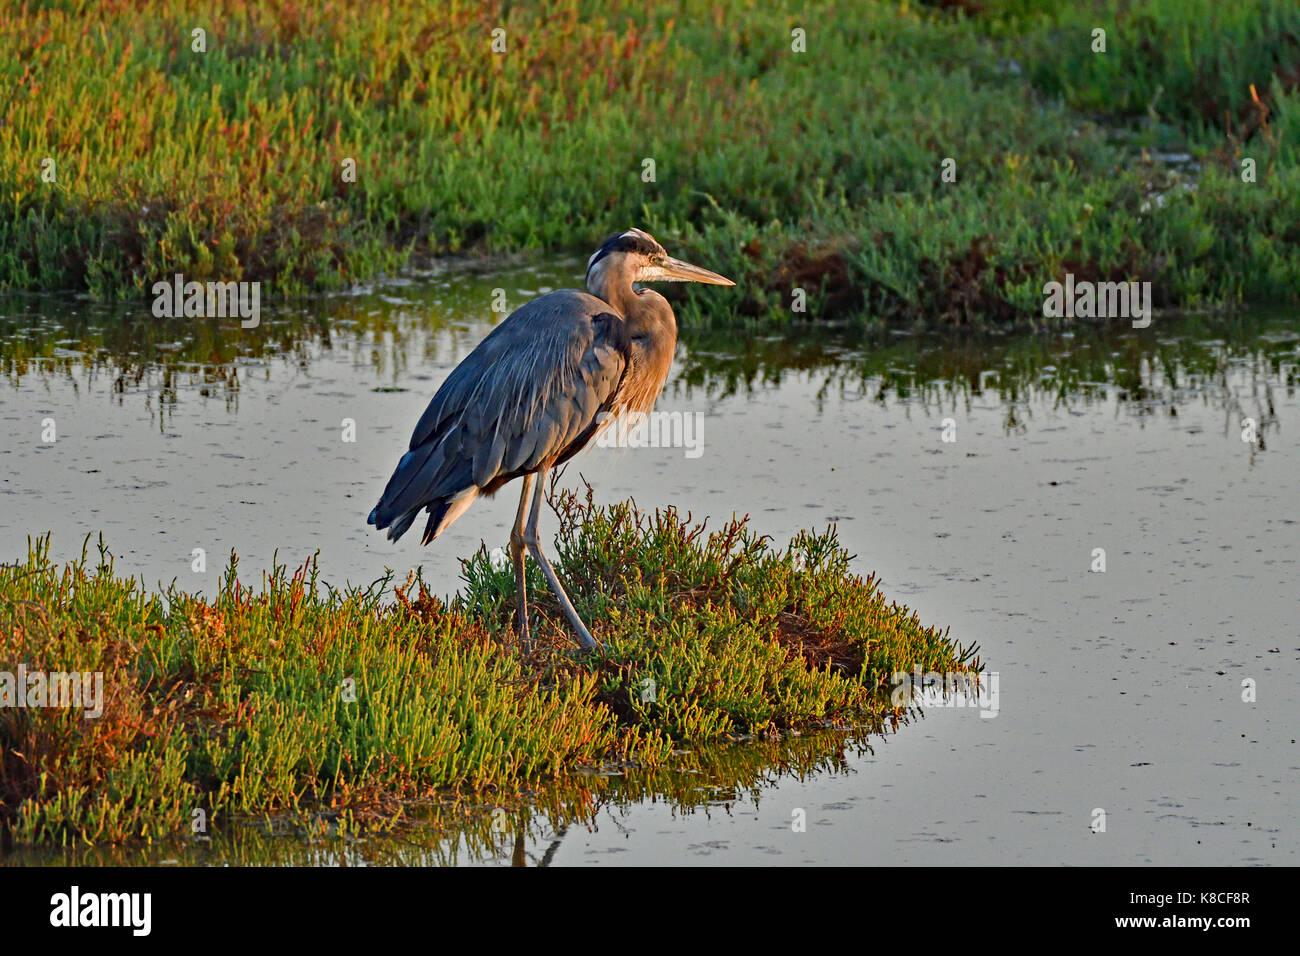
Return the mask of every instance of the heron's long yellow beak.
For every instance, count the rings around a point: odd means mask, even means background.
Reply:
[[[637,276],[636,281],[642,282],[659,281],[687,281],[726,286],[734,286],[734,282],[721,275],[683,261],[666,256],[663,262],[644,267]]]

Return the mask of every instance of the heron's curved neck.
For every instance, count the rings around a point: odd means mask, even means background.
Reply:
[[[621,263],[611,262],[605,267],[592,269],[587,275],[587,285],[589,292],[606,302],[622,316],[638,362],[666,375],[675,350],[677,335],[675,315],[666,300],[654,290],[646,289],[639,294],[634,290],[631,271]]]
[[[634,309],[637,297],[633,289],[633,276],[628,264],[607,259],[589,271],[585,281],[589,292],[611,305],[620,315],[627,316],[629,309]]]
[[[637,382],[628,397],[632,410],[649,411],[668,377],[676,349],[677,331],[675,316],[668,302],[655,291],[646,289],[640,295],[632,294],[632,300],[624,310],[624,323],[628,335],[629,351]]]
[[[647,289],[638,294],[633,292],[622,310],[629,336],[633,338],[648,338],[665,346],[670,350],[675,349],[677,334],[677,326],[674,313],[666,300],[656,291]]]

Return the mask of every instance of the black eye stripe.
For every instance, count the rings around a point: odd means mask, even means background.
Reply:
[[[606,256],[614,252],[639,252],[657,261],[661,260],[666,255],[665,251],[658,243],[638,235],[614,234],[605,239],[596,253],[592,258],[588,267],[588,273],[594,267]]]

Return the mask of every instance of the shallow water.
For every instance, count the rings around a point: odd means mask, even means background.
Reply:
[[[720,518],[749,512],[757,529],[783,542],[800,529],[835,522],[861,573],[879,571],[884,592],[981,650],[999,682],[999,712],[933,706],[894,734],[818,734],[789,740],[794,752],[758,742],[683,757],[692,772],[635,780],[603,778],[511,808],[496,830],[488,808],[470,808],[465,826],[348,843],[268,836],[250,826],[200,844],[78,854],[79,862],[911,863],[1298,863],[1297,847],[1300,505],[1299,415],[1300,317],[1258,315],[1226,322],[1158,316],[1148,330],[1114,326],[1039,336],[960,337],[798,332],[767,337],[687,332],[659,410],[700,414],[703,454],[679,448],[591,449],[574,460],[562,483],[592,482],[601,502],[627,498]],[[420,564],[437,591],[457,588],[460,556],[505,544],[514,494],[478,503],[430,548],[388,543],[364,521],[436,385],[501,316],[490,311],[493,289],[502,287],[512,308],[547,288],[577,285],[580,262],[555,268],[440,272],[264,314],[261,328],[100,310],[68,297],[8,302],[0,312],[0,561],[23,557],[28,535],[52,531],[55,558],[76,556],[88,531],[102,531],[120,571],[211,593],[232,548],[247,576],[278,559],[296,565],[319,548],[323,579],[361,584]],[[60,862],[62,853],[26,851],[10,862]],[[1243,442],[1241,419],[1259,424],[1259,442]],[[207,573],[191,571],[193,548],[206,550]],[[1242,680],[1257,682],[1258,702],[1242,703]],[[1095,548],[1106,549],[1106,573],[1091,573]],[[343,419],[356,421],[356,442],[342,441]],[[58,441],[42,441],[43,420],[53,418]],[[1105,809],[1106,832],[1092,831],[1095,809]]]

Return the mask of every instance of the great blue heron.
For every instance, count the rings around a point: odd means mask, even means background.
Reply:
[[[510,550],[517,582],[516,625],[522,648],[528,645],[524,547],[536,561],[584,650],[598,646],[577,613],[541,549],[537,532],[547,471],[572,457],[621,416],[649,412],[664,386],[675,352],[677,330],[674,312],[661,294],[632,284],[653,281],[688,281],[733,286],[725,277],[670,257],[658,242],[638,228],[607,238],[587,262],[586,292],[560,289],[521,306],[499,325],[450,373],[428,406],[368,522],[395,540],[404,534],[423,508],[429,515],[421,544],[434,540],[481,495],[491,495],[510,480],[524,478],[519,505],[510,536]]]

